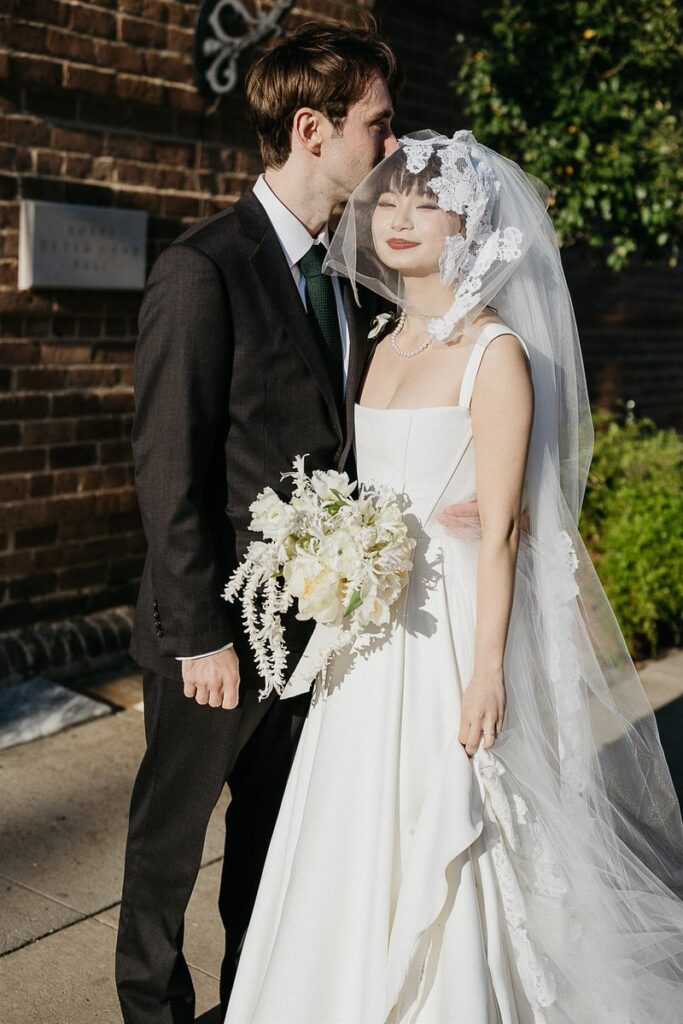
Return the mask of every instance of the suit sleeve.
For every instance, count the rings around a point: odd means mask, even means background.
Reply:
[[[228,297],[222,276],[207,255],[182,242],[167,249],[154,264],[148,280],[139,317],[139,333],[134,362],[135,411],[132,432],[136,490],[151,561],[151,577],[164,635],[158,637],[160,654],[175,657],[186,652],[216,650],[233,640],[227,605],[221,595],[227,579],[218,562],[204,498],[210,486],[209,471],[223,438],[232,354],[232,343]]]

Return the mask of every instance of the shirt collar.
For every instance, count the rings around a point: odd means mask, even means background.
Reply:
[[[313,244],[322,243],[327,251],[330,242],[329,229],[326,224],[317,237],[313,238],[305,227],[274,193],[267,183],[263,174],[260,174],[253,188],[253,192],[264,208],[272,224],[285,255],[290,269],[307,253]]]

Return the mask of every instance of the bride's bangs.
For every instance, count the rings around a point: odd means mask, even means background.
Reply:
[[[381,194],[388,192],[404,195],[415,193],[438,202],[438,198],[430,186],[429,182],[440,174],[440,165],[436,152],[432,156],[423,170],[416,174],[408,171],[406,158],[404,150],[397,150],[392,156],[382,162],[377,169],[377,180],[375,184],[376,194],[376,201]]]

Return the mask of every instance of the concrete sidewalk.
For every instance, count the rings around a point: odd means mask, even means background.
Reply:
[[[13,1024],[119,1024],[120,1017],[113,979],[115,941],[130,788],[144,747],[140,676],[134,674],[87,686],[89,694],[109,703],[109,714],[55,734],[0,751],[0,791],[2,795],[0,859],[0,1022]],[[197,991],[197,1013],[204,1024],[218,1024],[218,978],[223,938],[216,904],[223,851],[223,817],[227,803],[227,794],[214,813],[206,842],[201,872],[188,912],[185,948]],[[677,784],[681,785],[680,737],[683,733],[683,651],[676,651],[641,668],[641,679],[657,713],[663,740]]]
[[[6,1024],[117,1024],[121,1020],[114,984],[114,955],[129,801],[133,780],[144,749],[141,678],[136,674],[94,686],[94,694],[122,708],[78,726],[0,752],[0,787],[2,803],[0,850],[0,1022]],[[212,819],[204,850],[203,864],[188,913],[185,948],[197,992],[197,1015],[201,1015],[218,1004],[218,980],[223,940],[217,904],[223,846],[223,818],[227,804],[227,790]],[[215,1014],[203,1018],[206,1023],[219,1017]]]

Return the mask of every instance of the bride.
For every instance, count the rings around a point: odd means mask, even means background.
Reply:
[[[680,813],[650,708],[576,528],[593,442],[586,387],[573,312],[541,184],[464,132],[445,137],[424,131],[405,138],[353,193],[329,251],[326,266],[390,299],[401,315],[382,324],[355,411],[355,441],[359,481],[390,486],[406,495],[416,544],[413,572],[384,635],[334,658],[318,679],[260,884],[225,1022],[234,1024],[680,1024],[683,1004],[683,905],[680,900],[683,840]]]

